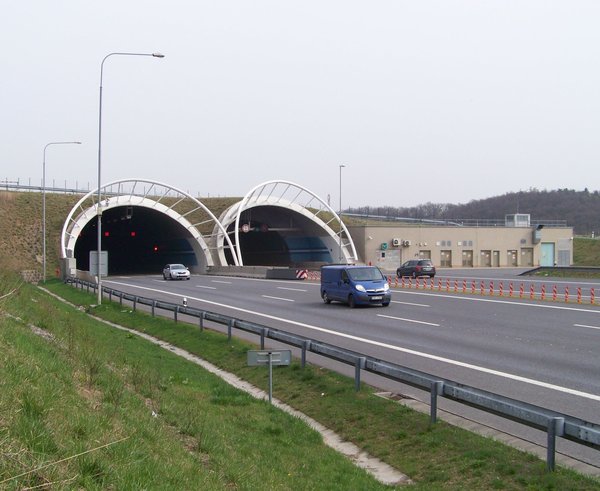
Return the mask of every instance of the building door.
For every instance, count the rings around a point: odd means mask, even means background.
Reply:
[[[518,265],[518,255],[516,250],[508,250],[507,253],[507,265],[510,266],[517,267]]]
[[[420,250],[419,253],[419,258],[422,259],[431,259],[431,250]]]
[[[463,250],[462,253],[462,266],[465,267],[473,267],[473,250]]]
[[[491,267],[492,263],[491,262],[491,250],[482,250],[480,256],[480,265],[484,267]]]
[[[555,250],[555,243],[541,243],[541,249],[540,266],[554,266]]]
[[[533,248],[521,248],[521,266],[527,267],[532,266],[533,266]]]
[[[443,267],[451,267],[452,265],[452,251],[450,250],[441,250],[440,253],[440,266]]]
[[[493,267],[499,267],[500,265],[500,261],[499,259],[500,255],[500,251],[493,251],[492,260]]]

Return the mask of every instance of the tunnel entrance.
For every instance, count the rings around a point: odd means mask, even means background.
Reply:
[[[143,207],[124,206],[107,209],[102,216],[102,250],[108,251],[108,275],[127,274],[159,274],[166,263],[182,263],[191,268],[198,265],[198,260],[191,244],[192,236],[182,225],[161,212]],[[77,270],[89,270],[89,251],[97,251],[97,220],[91,220],[85,226],[79,235],[75,245],[74,254]]]
[[[83,196],[71,210],[64,223],[61,235],[61,254],[67,274],[90,271],[90,252],[97,250],[98,241],[97,218],[99,210],[102,216],[102,250],[108,252],[108,274],[159,274],[166,263],[184,263],[195,273],[204,273],[214,266],[262,266],[311,267],[333,262],[351,263],[357,260],[356,249],[348,231],[342,220],[328,204],[307,189],[289,181],[269,181],[252,188],[242,200],[222,211],[220,220],[198,199],[179,189],[154,181],[139,179],[127,179],[111,182]]]
[[[244,264],[248,266],[283,266],[300,267],[313,266],[333,262],[332,251],[326,244],[325,231],[313,221],[306,217],[289,209],[276,206],[261,206],[248,209],[243,211],[240,218],[241,228],[239,239]],[[228,231],[231,236],[235,225],[235,221],[228,226]]]
[[[160,274],[166,263],[183,263],[194,273],[205,273],[209,267],[214,266],[213,253],[217,250],[233,249],[233,245],[225,230],[212,211],[196,198],[181,190],[156,181],[141,179],[126,179],[109,183],[84,195],[70,211],[64,223],[61,235],[61,257],[67,274],[75,274],[79,271],[90,271],[90,251],[97,251],[98,243],[97,215],[100,209],[102,218],[102,250],[108,252],[108,274]],[[238,265],[237,256],[233,258],[234,265]]]

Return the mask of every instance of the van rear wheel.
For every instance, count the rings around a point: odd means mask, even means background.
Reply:
[[[350,308],[354,308],[356,307],[356,303],[354,297],[351,295],[349,295],[348,300],[348,304]]]
[[[329,304],[331,303],[331,299],[328,296],[326,291],[325,290],[322,294],[322,298],[325,304]]]

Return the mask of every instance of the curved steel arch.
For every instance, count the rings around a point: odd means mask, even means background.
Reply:
[[[229,248],[234,251],[233,245],[226,231],[213,213],[201,202],[187,193],[179,189],[157,181],[143,179],[130,178],[110,182],[100,188],[104,198],[99,204],[95,199],[98,194],[98,189],[91,191],[79,200],[67,216],[61,234],[61,258],[73,258],[75,245],[80,232],[86,225],[102,211],[121,206],[135,206],[149,208],[165,214],[182,225],[191,234],[195,241],[192,245],[194,252],[203,254],[209,267],[214,265],[213,257],[203,235],[198,231],[198,227],[210,222],[214,222],[213,232],[209,237],[215,242],[221,242],[226,241]],[[200,210],[207,214],[210,219],[195,223],[191,223],[187,218]],[[176,199],[175,203],[169,205],[161,202],[167,197]],[[191,200],[195,206],[183,208],[186,200]],[[237,266],[237,258],[233,252],[234,261]],[[90,204],[86,207],[85,203],[89,200]],[[74,218],[75,213],[79,210],[79,214]],[[136,189],[144,187],[140,191]]]
[[[244,210],[259,206],[276,206],[292,210],[308,218],[319,226],[333,239],[338,243],[345,263],[357,261],[357,255],[354,243],[345,225],[336,212],[324,201],[315,194],[306,188],[293,182],[284,180],[271,180],[260,184],[251,189],[240,202],[230,208],[220,219],[222,225],[226,228],[235,220],[235,244],[232,255],[237,264],[243,267],[243,260],[239,237],[241,215]],[[223,248],[221,246],[219,253],[221,260],[225,260]],[[338,231],[334,231],[331,227],[332,223],[338,226]]]

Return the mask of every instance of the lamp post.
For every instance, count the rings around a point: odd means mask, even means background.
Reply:
[[[59,142],[50,142],[44,146],[43,157],[43,165],[42,188],[42,242],[43,272],[43,282],[46,283],[46,187],[45,183],[46,165],[46,150],[49,146],[53,145],[66,144],[82,144],[78,141],[61,141]]]
[[[102,108],[103,70],[104,62],[111,56],[148,56],[158,58],[164,58],[164,55],[160,53],[141,53],[119,52],[110,53],[104,57],[101,63],[100,83],[99,94],[99,108],[98,153],[98,178],[97,201],[97,284],[98,288],[97,295],[97,304],[100,305],[102,300],[101,267],[101,219],[102,215],[101,204],[101,154],[102,132]]]
[[[342,168],[347,166],[344,164],[340,164],[339,167],[339,218],[340,222],[339,231],[339,261],[341,264],[342,258],[342,220],[341,216],[342,212]]]

